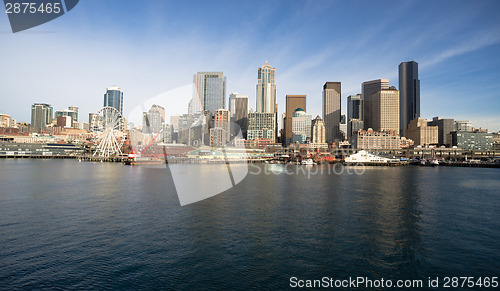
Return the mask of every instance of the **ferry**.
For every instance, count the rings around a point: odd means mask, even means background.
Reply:
[[[348,163],[364,163],[379,164],[383,164],[395,162],[399,162],[399,159],[392,159],[383,157],[368,153],[367,151],[363,150],[362,150],[357,153],[345,158],[345,162]]]
[[[316,165],[316,163],[311,159],[304,159],[306,160],[302,160],[301,165]]]

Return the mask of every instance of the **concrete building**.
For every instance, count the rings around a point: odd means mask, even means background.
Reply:
[[[143,133],[148,134],[158,134],[162,130],[162,126],[164,122],[164,117],[162,119],[162,112],[164,116],[164,111],[163,107],[153,104],[148,112],[143,112],[143,122],[142,127]],[[163,112],[160,110],[163,109]]]
[[[10,115],[6,114],[0,114],[0,127],[5,127],[3,128],[11,127],[15,127],[16,125],[16,120],[12,119]]]
[[[108,87],[105,94],[104,95],[104,101],[103,106],[106,107],[108,106],[113,107],[116,109],[123,115],[123,93],[121,88],[114,86],[112,87]]]
[[[366,130],[360,130],[354,133],[352,147],[357,149],[374,150],[381,149],[388,150],[397,150],[401,148],[401,139],[396,131],[384,132],[379,132],[370,129]]]
[[[193,98],[191,102],[191,110],[194,114],[206,110],[210,112],[213,115],[217,109],[225,108],[225,101],[226,79],[221,72],[199,72],[193,75]]]
[[[376,92],[372,96],[372,112],[373,130],[381,132],[384,131],[394,131],[399,135],[400,125],[399,126],[400,119],[399,112],[400,114],[399,105],[399,91],[393,86],[388,89],[382,89]]]
[[[258,138],[271,138],[275,141],[276,131],[275,133],[276,119],[276,113],[266,113],[252,112],[248,114],[248,126],[247,139],[252,140]]]
[[[352,139],[355,133],[360,130],[363,130],[364,126],[363,125],[363,121],[358,119],[350,119],[347,125],[347,139],[352,145],[353,141]]]
[[[213,147],[219,148],[220,147],[224,147],[227,143],[227,141],[229,137],[229,133],[226,129],[218,127],[215,127],[210,129],[210,146]]]
[[[337,140],[341,139],[340,129],[339,127],[341,116],[341,82],[326,82],[323,87],[322,100],[323,118],[325,123],[326,137],[326,143],[332,143],[336,138]]]
[[[433,119],[429,124],[429,125],[438,127],[438,145],[441,146],[451,146],[451,140],[448,140],[448,136],[451,132],[456,130],[455,126],[455,122],[454,119],[446,119],[439,117],[433,117]]]
[[[493,134],[484,132],[478,132],[458,131],[454,131],[449,134],[451,141],[452,146],[456,146],[458,148],[466,150],[493,150]]]
[[[167,123],[163,123],[162,126],[162,135],[161,141],[162,139],[163,143],[172,143],[174,142],[173,137],[174,135],[173,126]]]
[[[214,120],[214,128],[222,128],[227,133],[226,136],[225,144],[229,143],[230,141],[230,112],[227,110],[223,109],[219,109],[215,111]]]
[[[284,128],[285,136],[281,138],[286,146],[292,142],[292,116],[296,109],[301,108],[305,111],[306,110],[306,95],[286,95],[286,107],[284,125],[285,123],[285,130]]]
[[[363,82],[361,87],[363,104],[363,117],[362,119],[364,123],[364,128],[366,129],[370,128],[374,128],[374,124],[373,103],[373,94],[383,89],[389,89],[389,79],[379,79],[375,80]]]
[[[472,122],[468,121],[455,121],[455,130],[457,131],[461,131],[472,132],[473,130]]]
[[[420,117],[420,81],[418,78],[418,63],[414,61],[402,62],[399,66],[399,79],[400,101],[400,136],[406,136],[406,130],[411,120],[413,120]]]
[[[73,126],[73,121],[72,117],[68,116],[57,116],[57,124],[56,122],[57,127],[68,128],[72,128]]]
[[[500,150],[500,132],[496,132],[498,133],[493,133],[492,136],[493,150]]]
[[[326,142],[326,133],[324,121],[319,117],[321,116],[317,116],[312,122],[311,131],[311,137],[310,148],[328,148],[328,144]]]
[[[311,131],[312,115],[306,113],[302,108],[299,108],[294,111],[292,118],[292,143],[306,143],[310,142],[311,138]]]
[[[75,112],[76,112],[76,117],[73,118],[73,122],[77,122],[78,120],[78,116],[79,108],[76,106],[70,106],[69,105],[68,110]]]
[[[427,124],[431,121],[423,119],[419,117],[419,118],[412,120],[409,125],[406,132],[406,137],[414,141],[414,146],[420,146],[437,145],[439,140],[438,137],[438,126],[430,126]]]
[[[53,109],[49,104],[41,103],[36,103],[32,105],[31,112],[31,126],[32,130],[39,132],[43,131],[46,127],[52,123]]]
[[[275,69],[266,61],[264,65],[258,69],[258,82],[256,88],[256,112],[263,113],[276,113],[276,94],[275,73]]]

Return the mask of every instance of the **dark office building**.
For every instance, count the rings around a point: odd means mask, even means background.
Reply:
[[[428,125],[434,126],[438,126],[438,145],[440,146],[444,145],[447,146],[451,146],[452,142],[452,141],[448,139],[449,134],[453,131],[455,131],[455,123],[454,119],[445,119],[438,117],[434,117],[432,121],[428,123],[430,124]]]
[[[420,81],[418,78],[418,63],[414,61],[402,62],[399,66],[399,80],[400,102],[400,135],[405,137],[406,130],[410,121],[416,118],[420,117]]]

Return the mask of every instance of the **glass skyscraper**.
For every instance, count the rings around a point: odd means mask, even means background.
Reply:
[[[420,117],[420,81],[418,78],[418,63],[414,61],[402,62],[399,66],[399,80],[400,102],[400,136],[406,136],[406,130],[410,121],[419,117]]]
[[[226,79],[221,72],[199,72],[193,76],[193,98],[191,102],[190,110],[193,114],[205,110],[209,111],[213,115],[217,109],[225,109],[225,101]]]
[[[108,87],[106,92],[104,95],[104,107],[111,106],[109,107],[113,107],[116,109],[123,115],[123,93],[120,87]]]

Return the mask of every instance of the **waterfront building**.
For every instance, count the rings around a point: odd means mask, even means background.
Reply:
[[[367,130],[360,130],[354,133],[352,140],[353,148],[359,149],[374,150],[381,149],[388,150],[397,150],[401,148],[401,139],[396,131],[381,132],[375,131],[371,128]]]
[[[355,95],[349,95],[347,98],[347,109],[348,107],[347,116],[347,122],[351,119],[363,120],[363,103],[362,96],[361,94],[357,94]]]
[[[496,132],[498,133],[493,133],[492,136],[492,142],[493,150],[500,150],[500,132]]]
[[[122,116],[123,114],[123,93],[121,89],[121,88],[114,86],[112,87],[108,87],[106,92],[104,95],[104,103],[103,105],[104,107],[108,106],[113,107],[119,111]]]
[[[420,146],[437,145],[439,140],[438,137],[438,126],[433,126],[429,125],[430,121],[419,117],[416,119],[412,120],[408,126],[406,133],[406,137],[414,141],[415,146]]]
[[[322,100],[323,118],[325,123],[326,137],[326,142],[330,144],[336,139],[341,139],[340,129],[339,127],[341,116],[341,82],[327,82],[323,85]]]
[[[363,117],[362,118],[365,129],[374,128],[374,123],[375,125],[374,119],[373,98],[373,94],[383,89],[389,89],[389,79],[379,79],[377,80],[367,81],[362,83],[361,90],[362,91]]]
[[[448,136],[451,132],[456,130],[455,127],[455,123],[454,119],[446,119],[439,117],[434,117],[432,121],[428,123],[430,124],[429,125],[438,127],[438,145],[441,146],[451,146],[451,140],[448,140]]]
[[[399,66],[399,80],[400,102],[400,132],[401,136],[406,136],[406,130],[410,122],[420,116],[420,81],[418,78],[418,63],[414,61],[402,62]]]
[[[252,112],[248,114],[248,124],[247,139],[252,140],[258,138],[271,138],[275,141],[275,137],[276,113],[266,113]]]
[[[36,103],[32,105],[31,112],[31,126],[32,130],[39,132],[43,131],[46,127],[52,123],[53,109],[49,104],[41,103]]]
[[[472,132],[473,130],[472,122],[468,121],[455,121],[455,130],[457,131],[461,131]]]
[[[276,106],[276,94],[275,73],[275,69],[266,61],[264,65],[258,69],[258,82],[256,86],[256,112],[263,113],[277,113]]]
[[[311,131],[312,115],[307,114],[302,108],[299,108],[294,111],[292,118],[292,143],[306,143],[310,142],[311,138]]]
[[[376,92],[372,96],[372,113],[373,131],[395,131],[398,135],[400,128],[399,121],[400,123],[399,110],[399,91],[393,86],[387,89],[382,89]]]
[[[204,110],[208,111],[213,115],[217,109],[225,108],[226,77],[224,77],[222,72],[199,72],[193,75],[193,98],[191,108],[192,114],[198,113]]]
[[[286,146],[292,143],[292,118],[293,114],[296,109],[301,108],[305,111],[306,110],[306,95],[286,95],[286,105],[284,125],[285,125],[284,131],[285,135],[282,139],[285,145]]]
[[[248,96],[246,95],[241,95],[237,94],[235,98],[234,113],[234,120],[235,124],[237,124],[241,130],[243,138],[245,139],[247,138],[248,122]],[[233,130],[232,132],[236,135],[237,133],[238,135],[237,130]]]
[[[326,133],[324,121],[319,117],[321,116],[317,116],[312,122],[311,133],[311,138],[310,147],[313,148],[328,148],[328,144],[326,142]]]
[[[449,134],[451,141],[451,145],[461,149],[468,150],[493,150],[493,134],[485,132],[478,132],[458,131],[454,131]]]

